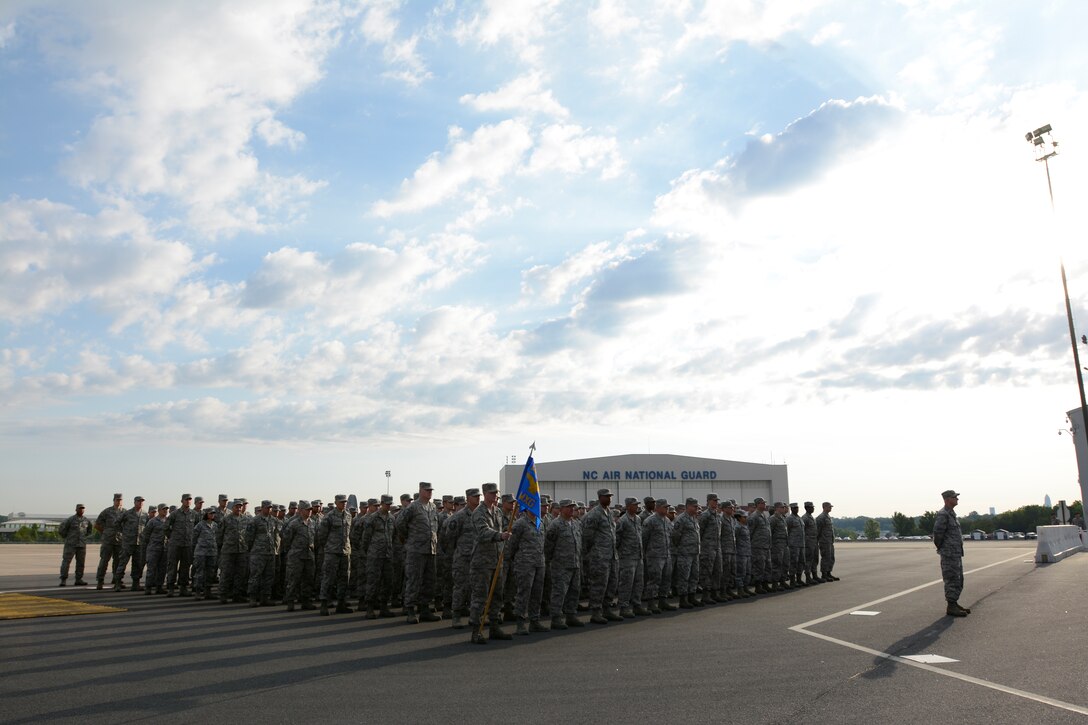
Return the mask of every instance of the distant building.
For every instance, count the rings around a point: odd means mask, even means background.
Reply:
[[[996,515],[996,511],[995,507],[991,506],[990,508],[989,506],[989,514],[990,516],[994,516]]]
[[[1044,506],[1048,508],[1052,508],[1052,504],[1051,497],[1047,493],[1044,498]]]

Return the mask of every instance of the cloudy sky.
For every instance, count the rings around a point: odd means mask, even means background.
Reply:
[[[1058,431],[1077,399],[1058,268],[1064,254],[1076,313],[1088,323],[1088,255],[1085,251],[1088,127],[1088,4],[1072,1],[1023,3],[944,0],[760,2],[504,0],[438,3],[265,0],[70,3],[7,1],[0,10],[0,511],[66,511],[79,499],[96,511],[115,490],[173,502],[183,491],[278,499],[384,493],[389,469],[394,494],[429,479],[447,493],[496,478],[503,462],[537,440],[539,461],[650,452],[788,464],[792,498],[832,499],[843,516],[936,509],[941,489],[959,487],[965,511],[1080,497],[1072,445]],[[1023,133],[1051,122],[1063,153],[1051,163],[1058,214],[1050,214],[1045,175]]]

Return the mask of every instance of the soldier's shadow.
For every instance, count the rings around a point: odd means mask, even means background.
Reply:
[[[931,647],[952,624],[954,618],[947,616],[943,616],[932,623],[900,639],[884,648],[884,653],[901,657],[913,654],[918,654]],[[877,656],[873,662],[874,667],[860,676],[866,679],[878,679],[890,677],[896,673],[899,665],[894,659]]]

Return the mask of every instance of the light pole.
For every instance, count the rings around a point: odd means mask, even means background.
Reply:
[[[1078,427],[1083,430],[1086,456],[1088,456],[1088,404],[1086,400],[1082,368],[1079,359],[1079,353],[1067,281],[1067,277],[1063,259],[1060,260],[1060,267],[1067,318],[1079,393],[1081,418],[1079,427],[1077,421],[1071,420],[1070,434],[1076,446],[1075,432]],[[1053,214],[1055,209],[1051,177],[1049,171],[1049,160],[1058,154],[1058,142],[1052,138],[1052,125],[1046,124],[1025,134],[1025,138],[1032,146],[1035,152],[1035,160],[1043,162],[1046,170],[1049,197]],[[1082,465],[1088,465],[1088,460],[1083,460],[1079,454],[1081,449],[1077,447],[1078,478],[1081,490],[1083,503],[1088,497],[1088,477],[1082,474]]]
[[[390,493],[390,481],[391,473],[390,469],[385,471],[385,476],[387,480],[387,495],[391,494]]]

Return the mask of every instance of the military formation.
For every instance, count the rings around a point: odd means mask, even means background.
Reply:
[[[83,578],[87,541],[92,529],[101,533],[96,588],[124,591],[127,570],[133,592],[259,606],[284,605],[289,612],[318,610],[321,616],[362,612],[369,619],[403,616],[408,624],[449,619],[453,628],[469,628],[472,643],[512,638],[500,625],[516,621],[516,635],[586,626],[579,613],[589,612],[589,623],[600,625],[679,609],[689,609],[834,581],[834,528],[829,501],[816,516],[814,505],[776,502],[770,508],[762,497],[742,506],[709,493],[704,503],[689,497],[677,508],[662,498],[631,499],[614,506],[610,489],[600,489],[594,502],[542,499],[540,520],[532,511],[518,511],[510,494],[501,495],[494,482],[434,501],[434,486],[422,481],[415,496],[403,494],[397,506],[390,495],[369,499],[361,510],[349,508],[347,495],[336,495],[332,503],[301,499],[285,507],[264,499],[251,514],[248,500],[220,495],[216,506],[205,507],[203,498],[184,494],[179,505],[160,504],[145,512],[142,496],[126,509],[122,493],[91,523],[81,503],[59,529],[65,541],[59,584],[65,586],[75,558],[75,585],[89,585]]]

